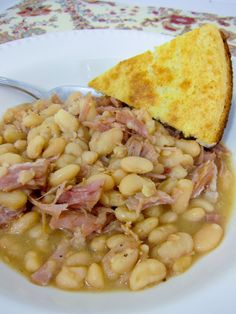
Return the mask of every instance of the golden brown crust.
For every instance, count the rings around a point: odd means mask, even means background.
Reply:
[[[214,146],[221,138],[226,125],[230,109],[232,94],[232,68],[230,55],[225,36],[214,25],[206,25],[180,36],[161,46],[155,48],[153,52],[149,51],[121,62],[114,67],[90,82],[90,86],[107,95],[118,99],[135,108],[144,108],[156,119],[182,132],[185,137],[194,137],[206,147]]]
[[[220,141],[223,135],[224,131],[225,128],[227,124],[230,111],[232,98],[233,88],[233,74],[232,65],[231,56],[228,44],[227,43],[227,38],[225,34],[221,31],[220,30],[221,38],[222,38],[225,50],[225,57],[228,67],[227,66],[228,72],[227,78],[228,80],[227,85],[228,89],[227,94],[225,101],[224,112],[223,110],[222,118],[220,122],[219,130],[217,135],[218,137],[218,142]]]

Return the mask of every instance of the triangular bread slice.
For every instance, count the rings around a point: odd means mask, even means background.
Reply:
[[[88,85],[106,95],[111,96],[135,108],[146,108],[154,118],[182,132],[185,137],[193,137],[206,147],[214,146],[221,138],[226,125],[231,103],[232,91],[232,70],[230,54],[224,35],[213,25],[206,25],[177,37],[164,45],[155,48],[153,52],[149,51],[123,61],[91,81]]]

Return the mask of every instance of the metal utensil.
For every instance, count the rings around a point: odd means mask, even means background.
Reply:
[[[51,95],[56,94],[63,100],[67,98],[70,93],[77,91],[81,92],[83,94],[91,93],[94,96],[101,96],[101,94],[95,91],[93,88],[76,85],[69,85],[59,86],[47,91],[42,90],[35,87],[30,84],[0,76],[0,86],[4,86],[13,88],[25,93],[31,96],[36,99],[49,98]]]

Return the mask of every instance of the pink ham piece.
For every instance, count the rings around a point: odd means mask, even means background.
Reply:
[[[213,160],[209,160],[196,167],[191,176],[191,178],[193,182],[193,189],[192,196],[190,197],[194,198],[198,196],[204,191],[206,187],[210,184],[215,172],[215,164]]]
[[[92,209],[96,204],[99,200],[101,196],[102,190],[104,184],[104,180],[98,180],[83,186],[75,186],[71,189],[63,192],[61,196],[59,197],[58,202],[59,203],[67,203],[70,208],[83,209],[90,211],[92,210]]]
[[[61,214],[59,218],[53,217],[52,218],[50,222],[50,227],[53,229],[59,229],[68,230],[74,232],[75,232],[79,229],[81,230],[81,234],[85,237],[89,235],[94,232],[100,232],[105,224],[106,222],[106,215],[102,214],[102,217],[100,216],[97,217],[91,214],[76,210],[69,210],[71,211],[64,212]]]
[[[216,213],[208,213],[207,215],[206,213],[205,220],[208,223],[216,223],[218,224],[222,222],[222,216],[220,214]]]
[[[149,138],[150,137],[148,133],[147,129],[144,123],[135,117],[135,116],[131,111],[127,110],[121,110],[116,112],[116,121],[125,125],[130,129],[134,131],[138,134],[145,138]]]
[[[127,151],[128,149],[128,155],[131,156],[138,156],[146,158],[153,162],[156,162],[158,158],[158,154],[156,151],[154,146],[148,142],[148,140],[145,141],[144,142],[142,137],[135,135],[134,135],[130,137],[126,143]]]
[[[173,199],[166,193],[162,191],[158,190],[153,196],[149,197],[145,197],[142,193],[138,193],[134,196],[128,198],[126,202],[126,206],[127,206],[129,210],[134,210],[138,212],[139,212],[149,207],[156,205],[165,204],[169,204],[173,203]]]
[[[62,266],[63,262],[68,251],[70,246],[70,241],[66,239],[63,239],[59,244],[54,252],[44,264],[35,272],[31,275],[31,280],[35,283],[42,286],[46,286],[60,270]]]
[[[47,204],[40,202],[36,200],[32,197],[29,196],[29,201],[39,209],[41,213],[45,213],[50,215],[54,217],[59,217],[62,212],[68,209],[68,205],[67,203],[59,204],[51,203],[53,204]]]
[[[17,219],[26,208],[24,207],[21,208],[17,210],[14,210],[0,206],[0,229],[3,228],[8,227],[8,226],[13,220]]]
[[[35,189],[46,186],[48,173],[50,164],[48,160],[44,159],[40,159],[35,162],[29,162],[16,164],[14,165],[9,167],[8,170],[7,174],[1,177],[0,180],[0,190],[5,191],[9,191],[20,188]],[[24,185],[20,182],[19,183],[19,178],[21,171],[27,170],[31,170],[29,169],[33,169],[35,173],[35,177],[30,181],[28,183]]]

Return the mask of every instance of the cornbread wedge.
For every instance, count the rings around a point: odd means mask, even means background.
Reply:
[[[111,96],[135,108],[145,108],[151,113],[152,117],[182,132],[185,137],[193,137],[204,146],[209,147],[214,146],[221,138],[226,125],[231,103],[232,93],[232,70],[230,54],[226,40],[223,34],[214,25],[204,25],[204,26],[180,36],[161,46],[155,48],[153,52],[149,51],[121,62],[101,75],[90,81],[89,86],[106,95]]]

